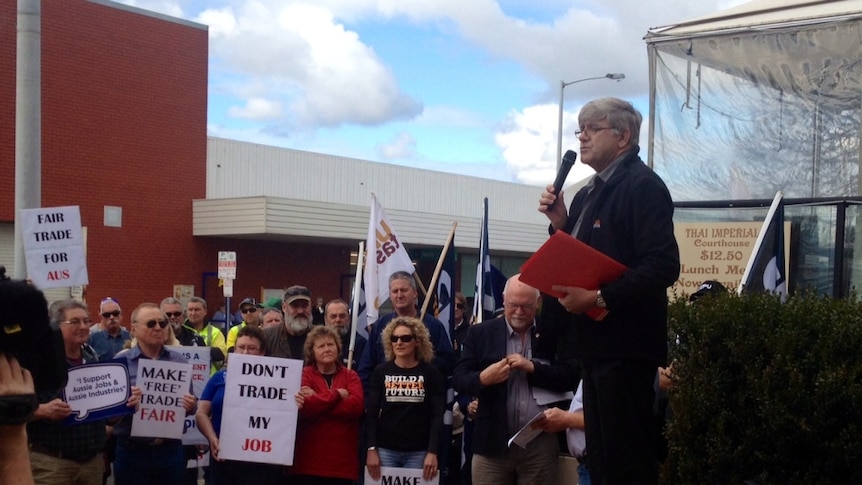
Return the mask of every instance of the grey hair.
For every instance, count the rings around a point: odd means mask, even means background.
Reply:
[[[406,280],[409,284],[413,290],[417,290],[416,282],[411,274],[404,271],[395,271],[389,278],[390,285],[394,280],[401,279]]]
[[[588,122],[603,119],[607,119],[608,123],[617,131],[623,131],[628,130],[631,135],[629,146],[637,146],[639,142],[639,133],[642,122],[642,114],[634,107],[632,103],[621,99],[610,97],[606,97],[593,100],[584,105],[579,114],[578,121],[581,126]]]

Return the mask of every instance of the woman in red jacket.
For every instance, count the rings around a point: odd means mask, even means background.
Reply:
[[[314,485],[348,485],[357,480],[359,472],[358,449],[360,422],[364,408],[362,385],[357,373],[345,367],[340,363],[341,347],[341,337],[332,327],[316,326],[308,334],[304,347],[305,365],[302,376],[302,386],[296,396],[297,403],[300,407],[294,461],[289,473],[297,478],[290,482]]]

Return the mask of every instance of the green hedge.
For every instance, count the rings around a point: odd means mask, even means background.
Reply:
[[[662,474],[665,484],[734,484],[752,480],[759,484],[862,483],[862,305],[854,298],[838,300],[809,294],[789,298],[785,304],[772,295],[720,296],[691,306],[681,299],[670,305],[669,332],[675,336],[671,351],[675,384],[669,396],[670,413],[666,430],[670,451]]]

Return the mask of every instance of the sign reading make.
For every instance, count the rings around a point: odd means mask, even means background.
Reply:
[[[88,275],[84,253],[84,245],[79,207],[75,206],[49,208],[27,209],[21,211],[21,219],[23,226],[23,237],[28,276],[39,289],[61,288],[88,284]]]
[[[228,361],[222,421],[219,458],[252,462],[292,465],[298,412],[295,397],[301,384],[302,361],[298,360],[240,354],[232,354]]]
[[[182,439],[185,424],[185,410],[183,406],[183,395],[189,392],[192,376],[192,365],[187,363],[140,359],[138,370],[137,385],[142,391],[141,402],[133,416],[131,436],[177,439]]]

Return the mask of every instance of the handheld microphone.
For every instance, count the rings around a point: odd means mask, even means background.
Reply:
[[[557,201],[559,201],[559,194],[568,175],[577,158],[577,153],[569,149],[564,155],[553,185],[554,189],[554,195],[558,196]]]

